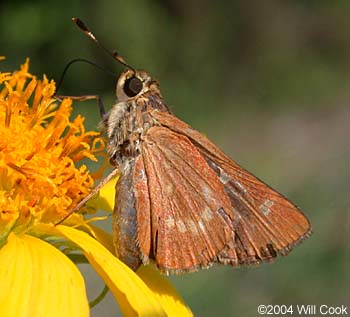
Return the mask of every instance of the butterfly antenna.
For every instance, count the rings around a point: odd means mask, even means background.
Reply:
[[[89,29],[83,21],[78,18],[74,18],[76,17],[72,18],[73,22],[91,39],[109,55],[113,57],[116,61],[130,69],[134,71],[136,70],[128,64],[116,51],[111,52],[110,50],[109,50],[99,42],[95,36]]]
[[[85,59],[79,58],[78,58],[70,61],[65,67],[62,73],[57,85],[56,90],[57,91],[59,90],[63,82],[65,76],[68,70],[71,66],[72,65],[78,62],[83,62],[91,65],[97,68],[114,77],[118,78],[118,76],[113,72],[91,61]]]

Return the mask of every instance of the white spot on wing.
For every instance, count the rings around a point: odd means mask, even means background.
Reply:
[[[175,226],[175,222],[173,218],[169,217],[166,219],[165,218],[165,223],[166,227],[171,228],[173,228]]]
[[[202,189],[205,197],[207,197],[207,198],[212,196],[212,191],[210,187],[206,186],[205,185]]]
[[[178,220],[177,222],[176,220],[177,229],[178,227],[179,232],[183,233],[187,232],[187,229],[184,222],[182,220]]]
[[[207,222],[209,222],[213,217],[212,210],[211,212],[210,208],[206,207],[204,211],[202,213],[201,218],[205,220]]]
[[[271,211],[270,206],[271,208],[274,204],[274,202],[268,199],[267,200],[266,199],[262,205],[260,205],[259,209],[266,217]]]
[[[144,169],[139,169],[137,176],[137,181],[142,181],[146,180],[146,176],[145,171]]]
[[[238,181],[234,181],[235,186],[239,188],[238,189],[242,192],[240,193],[247,193],[247,189]]]
[[[188,222],[188,226],[190,230],[193,235],[198,235],[198,230],[196,225],[194,221],[190,220]]]
[[[220,174],[219,178],[222,184],[224,184],[224,185],[228,183],[231,179],[231,177],[220,168],[219,167],[220,173]]]
[[[204,224],[203,225],[202,221],[199,221],[198,224],[202,232],[205,233],[206,232]]]

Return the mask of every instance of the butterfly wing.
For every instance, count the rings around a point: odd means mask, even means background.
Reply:
[[[139,230],[138,235],[139,247],[144,259],[148,257],[154,258],[159,268],[166,273],[175,273],[193,271],[203,267],[207,267],[212,263],[217,262],[220,253],[234,238],[234,233],[232,225],[233,215],[230,201],[222,185],[214,171],[208,164],[198,150],[187,137],[164,127],[151,127],[143,138],[141,154],[136,160],[133,179],[136,202],[137,218]]]
[[[170,114],[155,110],[150,113],[157,123],[180,135],[187,137],[196,148],[215,174],[217,178],[224,187],[226,194],[230,201],[233,212],[233,225],[235,233],[232,239],[219,254],[218,261],[227,264],[235,265],[259,263],[273,259],[278,254],[285,255],[296,245],[309,235],[311,231],[310,223],[303,213],[294,205],[284,197],[238,165],[227,156],[223,152],[204,136],[179,119]]]

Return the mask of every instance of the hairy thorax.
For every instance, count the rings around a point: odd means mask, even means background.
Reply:
[[[125,101],[119,102],[113,106],[111,110],[106,114],[102,121],[102,127],[108,137],[107,151],[110,157],[110,160],[113,165],[123,165],[127,159],[134,158],[140,153],[140,145],[143,137],[149,128],[158,124],[151,117],[149,114],[150,111],[157,109],[161,111],[169,112],[168,108],[163,102],[159,95],[149,93],[142,96]]]

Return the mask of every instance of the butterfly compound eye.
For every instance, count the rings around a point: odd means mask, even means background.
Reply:
[[[133,97],[137,95],[142,89],[143,85],[142,81],[136,77],[131,77],[125,81],[123,89],[125,93],[128,97]]]

